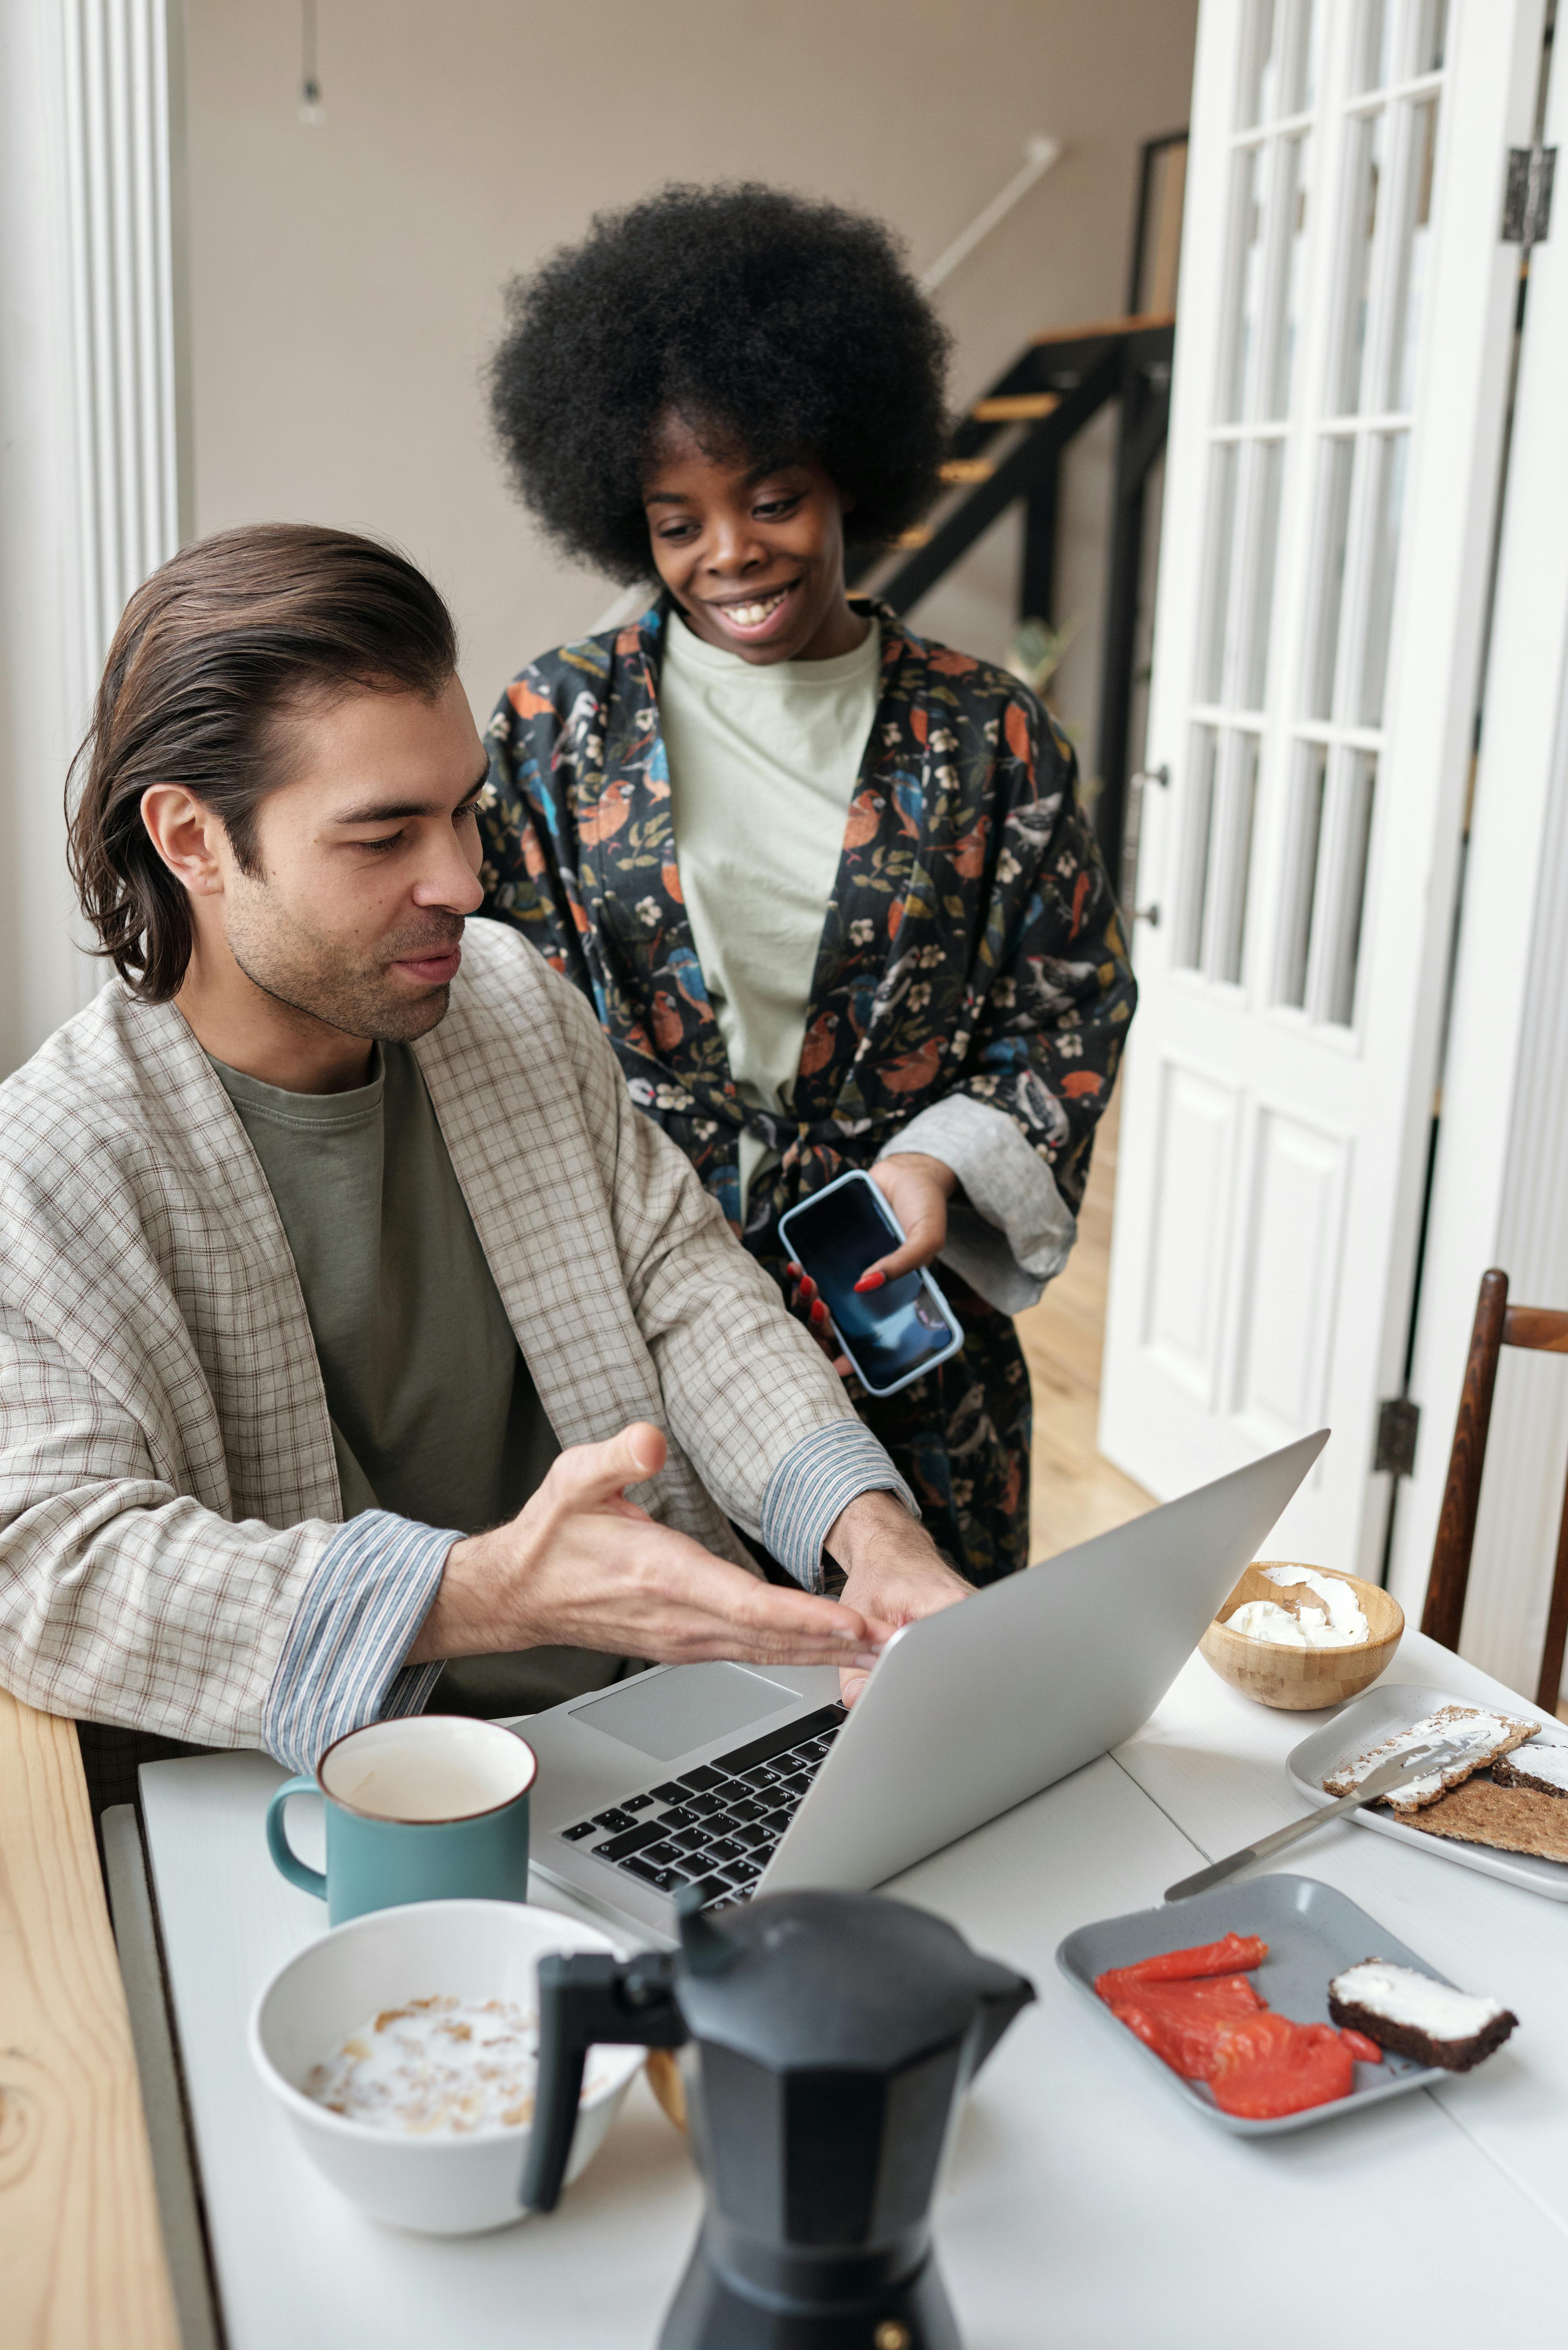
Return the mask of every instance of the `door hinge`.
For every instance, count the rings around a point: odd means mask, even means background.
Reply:
[[[1420,1414],[1419,1406],[1407,1397],[1386,1399],[1380,1403],[1374,1465],[1374,1471],[1388,1473],[1397,1479],[1413,1474]]]
[[[1528,248],[1546,240],[1550,224],[1556,149],[1539,146],[1510,149],[1501,236],[1503,242],[1519,244]]]

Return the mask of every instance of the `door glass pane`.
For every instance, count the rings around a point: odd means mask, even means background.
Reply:
[[[1284,258],[1284,280],[1279,307],[1274,362],[1264,411],[1272,418],[1284,419],[1289,411],[1295,357],[1303,338],[1306,277],[1306,246],[1309,205],[1310,140],[1304,136],[1286,142],[1282,161],[1281,200],[1284,210],[1287,239]]]
[[[1372,754],[1357,754],[1350,760],[1347,782],[1347,818],[1343,832],[1345,864],[1340,905],[1339,932],[1330,980],[1328,1018],[1337,1024],[1351,1025],[1355,1014],[1356,987],[1364,934],[1366,885],[1376,780],[1376,759]]]
[[[1234,443],[1218,444],[1212,452],[1210,505],[1209,582],[1198,684],[1198,700],[1217,704],[1222,697],[1237,514],[1237,491],[1240,451]]]
[[[1175,959],[1179,965],[1193,967],[1199,964],[1210,866],[1218,741],[1217,732],[1210,727],[1195,727],[1190,737],[1189,783],[1184,827],[1184,867]]]
[[[1261,749],[1259,739],[1248,733],[1231,737],[1229,786],[1217,799],[1216,806],[1223,811],[1226,850],[1223,903],[1216,907],[1217,922],[1213,954],[1205,959],[1213,975],[1229,983],[1239,983],[1242,977],[1250,889],[1250,866]]]
[[[1289,838],[1282,931],[1283,941],[1281,1000],[1293,1007],[1304,1007],[1323,824],[1328,753],[1322,744],[1298,745]]]
[[[1445,63],[1448,15],[1448,0],[1420,0],[1414,71],[1418,74],[1440,69]]]
[[[1255,383],[1264,292],[1267,244],[1267,180],[1272,151],[1262,147],[1238,156],[1236,165],[1236,276],[1232,303],[1232,346],[1222,416],[1228,421],[1239,421],[1251,412],[1255,403]]]
[[[1355,413],[1361,406],[1373,260],[1385,146],[1385,116],[1382,111],[1351,126],[1348,149],[1351,213],[1342,311],[1337,406],[1340,413]]]
[[[1350,438],[1335,436],[1324,441],[1320,472],[1317,606],[1308,710],[1313,718],[1326,719],[1333,715],[1355,442]]]
[[[1414,406],[1415,378],[1427,293],[1430,251],[1432,184],[1437,128],[1437,101],[1433,99],[1412,109],[1406,190],[1397,255],[1387,406],[1407,412]]]
[[[1408,434],[1374,435],[1368,448],[1377,468],[1361,678],[1356,713],[1360,723],[1370,726],[1381,725],[1397,566]]]
[[[1241,598],[1245,644],[1238,697],[1243,708],[1261,711],[1265,700],[1271,619],[1276,567],[1281,500],[1285,452],[1283,442],[1272,441],[1256,444],[1253,451],[1252,523],[1250,575]]]
[[[1358,47],[1358,70],[1355,86],[1360,91],[1384,88],[1393,78],[1393,49],[1400,0],[1365,0]]]
[[[1288,0],[1253,0],[1250,21],[1246,68],[1241,78],[1239,127],[1247,128],[1266,120],[1274,113],[1279,68],[1277,47]]]
[[[1317,76],[1317,46],[1321,21],[1324,12],[1316,0],[1297,0],[1282,96],[1282,113],[1292,114],[1307,111],[1314,105]]]

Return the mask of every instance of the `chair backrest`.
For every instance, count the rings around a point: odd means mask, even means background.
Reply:
[[[1498,1363],[1503,1345],[1568,1355],[1568,1311],[1508,1305],[1508,1274],[1494,1267],[1482,1275],[1420,1629],[1450,1649],[1458,1649],[1468,1584]],[[1565,1489],[1536,1703],[1552,1712],[1557,1709],[1568,1630],[1568,1492]]]

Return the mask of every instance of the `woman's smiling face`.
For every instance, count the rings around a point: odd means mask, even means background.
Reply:
[[[656,437],[643,494],[656,568],[696,635],[757,665],[833,657],[857,649],[868,623],[847,606],[844,577],[843,499],[823,467],[809,456],[764,471],[722,442],[706,447],[687,421],[672,413],[664,420]]]

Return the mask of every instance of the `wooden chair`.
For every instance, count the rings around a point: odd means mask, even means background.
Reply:
[[[1466,1596],[1497,1369],[1503,1345],[1568,1355],[1568,1311],[1508,1305],[1508,1274],[1495,1267],[1482,1275],[1421,1625],[1422,1631],[1457,1652]],[[1568,1493],[1565,1490],[1536,1702],[1549,1712],[1557,1711],[1568,1634]]]

